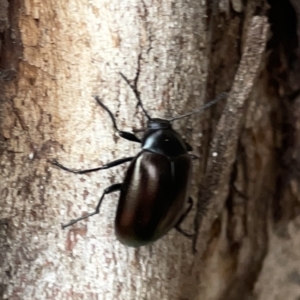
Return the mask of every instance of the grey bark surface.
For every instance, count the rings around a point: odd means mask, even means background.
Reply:
[[[198,0],[156,1],[119,0],[67,1],[0,1],[0,299],[125,299],[231,300],[240,299],[298,299],[300,291],[299,170],[299,53],[298,45],[300,28],[297,23],[300,13],[298,1],[283,1],[281,6],[274,1],[208,1],[209,5]],[[182,226],[188,230],[197,229],[196,253],[192,254],[192,242],[173,230],[160,240],[149,246],[136,249],[123,246],[114,237],[114,221],[118,192],[108,195],[102,205],[100,213],[63,231],[59,225],[94,210],[104,188],[122,181],[127,164],[87,175],[76,175],[62,171],[48,163],[53,157],[66,166],[79,169],[97,167],[116,159],[137,154],[140,146],[121,139],[113,131],[111,120],[91,96],[97,94],[116,115],[119,128],[125,130],[143,128],[146,121],[131,90],[121,77],[119,71],[133,80],[137,69],[137,61],[140,54],[142,58],[138,85],[144,105],[152,117],[170,117],[191,111],[223,92],[229,92],[228,99],[199,115],[176,122],[175,127],[193,147],[199,159],[194,161],[193,180],[191,194],[197,204]]]

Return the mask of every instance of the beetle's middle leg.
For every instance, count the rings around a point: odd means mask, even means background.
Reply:
[[[126,157],[128,158],[124,158],[113,161],[104,165],[100,167],[90,169],[80,170],[79,170],[68,168],[64,166],[57,161],[55,160],[51,161],[52,164],[66,171],[76,174],[84,174],[101,170],[106,169],[108,169],[132,160],[135,158],[133,157]]]
[[[193,205],[193,201],[191,197],[190,196],[188,201],[189,205],[185,212],[184,212],[182,216],[179,220],[179,222],[175,225],[175,229],[182,234],[187,237],[190,238],[194,237],[194,233],[192,234],[185,232],[180,226],[181,224],[184,220],[191,210]]]
[[[95,99],[98,103],[109,115],[113,123],[113,125],[114,129],[118,132],[119,136],[130,141],[141,143],[141,140],[132,133],[119,130],[117,126],[115,118],[113,114],[107,106],[103,104],[98,96],[94,96]]]
[[[68,223],[66,224],[62,224],[62,229],[64,229],[82,220],[92,216],[96,214],[99,214],[101,204],[106,194],[109,194],[116,191],[120,191],[121,189],[122,184],[114,184],[109,187],[105,189],[96,207],[95,211],[79,218],[72,220]]]

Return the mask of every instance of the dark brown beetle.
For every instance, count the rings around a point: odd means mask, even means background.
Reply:
[[[132,133],[119,130],[116,124],[115,118],[111,111],[95,96],[96,101],[103,109],[107,111],[113,123],[114,128],[120,136],[130,141],[141,143],[142,150],[134,157],[128,157],[111,162],[101,167],[85,170],[75,170],[67,168],[55,160],[51,162],[64,170],[77,174],[82,174],[110,168],[131,161],[123,183],[114,184],[105,189],[94,212],[88,214],[63,225],[63,229],[79,221],[99,213],[101,204],[105,195],[113,192],[120,191],[120,196],[115,221],[115,229],[118,240],[125,245],[137,247],[151,243],[166,234],[173,227],[186,236],[190,237],[194,235],[184,232],[179,225],[191,209],[193,202],[189,195],[191,179],[193,155],[188,154],[192,149],[172,127],[171,122],[177,119],[183,118],[199,112],[215,103],[227,95],[223,92],[219,97],[195,111],[179,117],[173,118],[168,120],[150,117],[144,108],[140,99],[140,94],[137,88],[138,71],[133,86],[123,74],[120,74],[130,86],[136,95],[138,102],[148,119],[147,128],[141,140]]]

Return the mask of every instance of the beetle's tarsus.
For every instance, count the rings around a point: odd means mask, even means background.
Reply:
[[[62,229],[64,229],[82,220],[92,216],[96,214],[99,214],[101,204],[106,194],[109,194],[116,191],[120,191],[121,189],[122,184],[114,184],[109,187],[105,189],[98,203],[94,212],[87,214],[81,217],[76,219],[72,219],[69,223],[62,225]]]
[[[58,167],[59,167],[59,168],[71,173],[78,174],[82,174],[86,171],[87,171],[89,170],[84,170],[82,171],[68,168],[61,164],[56,160],[55,159],[51,161],[51,165],[52,164]]]
[[[189,154],[190,158],[193,160],[199,159],[199,157],[193,154]]]
[[[196,233],[188,233],[179,226],[181,225],[177,225],[176,227],[175,225],[175,229],[180,233],[186,237],[189,238],[193,238],[195,234]]]
[[[115,117],[108,107],[102,103],[99,97],[97,96],[93,96],[97,102],[109,115],[111,119],[113,124],[113,128],[118,132],[119,136],[130,141],[141,143],[141,140],[132,133],[119,130],[116,123]]]
[[[188,152],[189,152],[193,151],[193,147],[188,143],[185,141],[184,142],[186,147]]]
[[[61,164],[55,159],[54,158],[51,162],[50,160],[50,163],[64,170],[69,172],[76,173],[76,170],[70,169],[66,167]]]
[[[96,94],[95,96],[93,96],[94,98],[97,102],[109,115],[112,121],[114,129],[118,132],[120,132],[120,131],[117,126],[114,114],[113,114],[109,108],[105,105],[104,104]]]
[[[195,244],[193,242],[192,250],[193,254],[196,254],[197,253],[197,249]],[[195,233],[195,235],[196,235],[196,234]]]
[[[57,160],[55,159],[51,160],[48,160],[48,162],[49,162],[54,165],[55,165],[59,164]]]
[[[193,234],[185,232],[180,226],[181,224],[184,220],[191,210],[193,205],[193,199],[190,197],[189,196],[188,202],[189,206],[188,207],[179,220],[179,222],[175,225],[175,229],[180,233],[189,238],[194,238],[195,234],[194,232]]]
[[[62,224],[62,229],[66,229],[65,228],[73,225],[79,221],[80,221],[94,215],[99,213],[100,212],[95,210],[94,212],[83,216],[77,219],[74,219],[70,221],[70,222],[66,224]]]
[[[238,194],[238,196],[239,196],[244,199],[247,200],[249,199],[247,195],[242,192],[233,184],[232,183],[232,188],[234,192]]]
[[[131,84],[130,80],[122,73],[120,71],[120,74],[125,81],[127,83],[134,93],[138,101],[137,106],[140,106],[148,120],[152,120],[150,116],[145,109],[141,100],[140,93],[137,87],[139,77],[141,68],[141,64],[140,63],[142,59],[142,54],[140,53],[138,57],[137,68],[136,74],[134,79],[133,80],[133,84]]]

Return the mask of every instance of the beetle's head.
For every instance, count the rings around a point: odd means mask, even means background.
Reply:
[[[157,118],[153,118],[148,120],[147,127],[149,129],[155,129],[153,130],[162,129],[168,129],[172,128],[172,126],[170,122],[168,120],[164,119]]]

